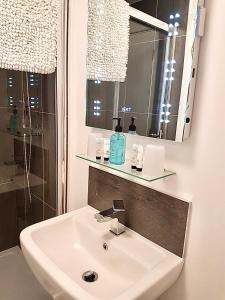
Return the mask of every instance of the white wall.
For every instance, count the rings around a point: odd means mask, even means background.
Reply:
[[[166,145],[167,157],[167,167],[176,170],[178,175],[148,186],[182,198],[193,201],[191,222],[186,255],[186,265],[180,278],[176,284],[159,299],[162,300],[225,300],[225,294],[225,189],[225,127],[224,123],[225,109],[225,46],[224,37],[225,19],[224,15],[225,7],[225,0],[212,1],[208,0],[206,6],[208,10],[206,26],[206,32],[201,45],[199,68],[191,135],[190,139],[182,144],[152,140],[151,143],[162,143]],[[91,129],[85,127],[85,64],[87,0],[73,0],[71,3],[70,12],[69,75],[69,202],[70,210],[83,206],[87,200],[88,167],[86,163],[75,158],[75,153],[85,153],[87,142],[87,134]],[[150,140],[140,136],[140,142],[146,143]]]

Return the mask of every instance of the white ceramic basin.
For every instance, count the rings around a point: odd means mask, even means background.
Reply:
[[[89,206],[58,217],[30,226],[21,233],[21,243],[23,252],[27,261],[36,277],[53,298],[59,300],[131,300],[135,299],[144,300],[150,300],[155,299],[167,289],[175,282],[181,271],[183,263],[182,259],[155,244],[131,230],[127,229],[126,232],[118,237],[109,232],[110,222],[106,223],[99,223],[95,220],[94,215],[97,211]],[[85,282],[82,278],[82,274],[89,269],[98,273],[98,280],[94,282]],[[103,246],[106,242],[109,250],[105,250]]]

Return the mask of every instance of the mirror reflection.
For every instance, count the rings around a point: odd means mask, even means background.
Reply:
[[[105,82],[97,80],[87,80],[87,106],[86,125],[88,126],[112,130],[114,126],[112,117],[122,117],[123,132],[128,132],[132,117],[135,117],[135,124],[137,128],[137,134],[149,137],[176,140],[182,89],[185,54],[187,23],[189,11],[189,0],[166,1],[160,0],[150,1],[146,0],[138,1],[128,1],[131,7],[130,22],[129,50],[127,74],[125,82]],[[149,17],[153,17],[153,24]],[[141,12],[140,17],[136,14]],[[159,26],[157,22],[161,22]]]

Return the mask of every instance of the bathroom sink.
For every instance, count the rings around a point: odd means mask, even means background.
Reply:
[[[129,229],[118,237],[109,232],[110,222],[106,223],[99,223],[95,220],[94,216],[97,211],[89,206],[80,209],[52,219],[30,226],[23,231],[20,236],[23,253],[29,265],[36,277],[53,298],[59,300],[131,300],[135,299],[146,300],[150,300],[155,299],[172,285],[178,277],[181,271],[183,264],[183,259],[173,254],[138,234]]]

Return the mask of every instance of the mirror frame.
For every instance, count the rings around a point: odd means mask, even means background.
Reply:
[[[175,141],[182,142],[189,137],[191,128],[191,122],[193,107],[195,92],[196,81],[198,64],[199,51],[200,45],[200,41],[204,34],[204,26],[205,22],[206,10],[204,6],[204,0],[190,0],[189,7],[189,14],[188,18],[186,40],[184,62],[181,91],[180,102],[178,117],[176,137]]]

